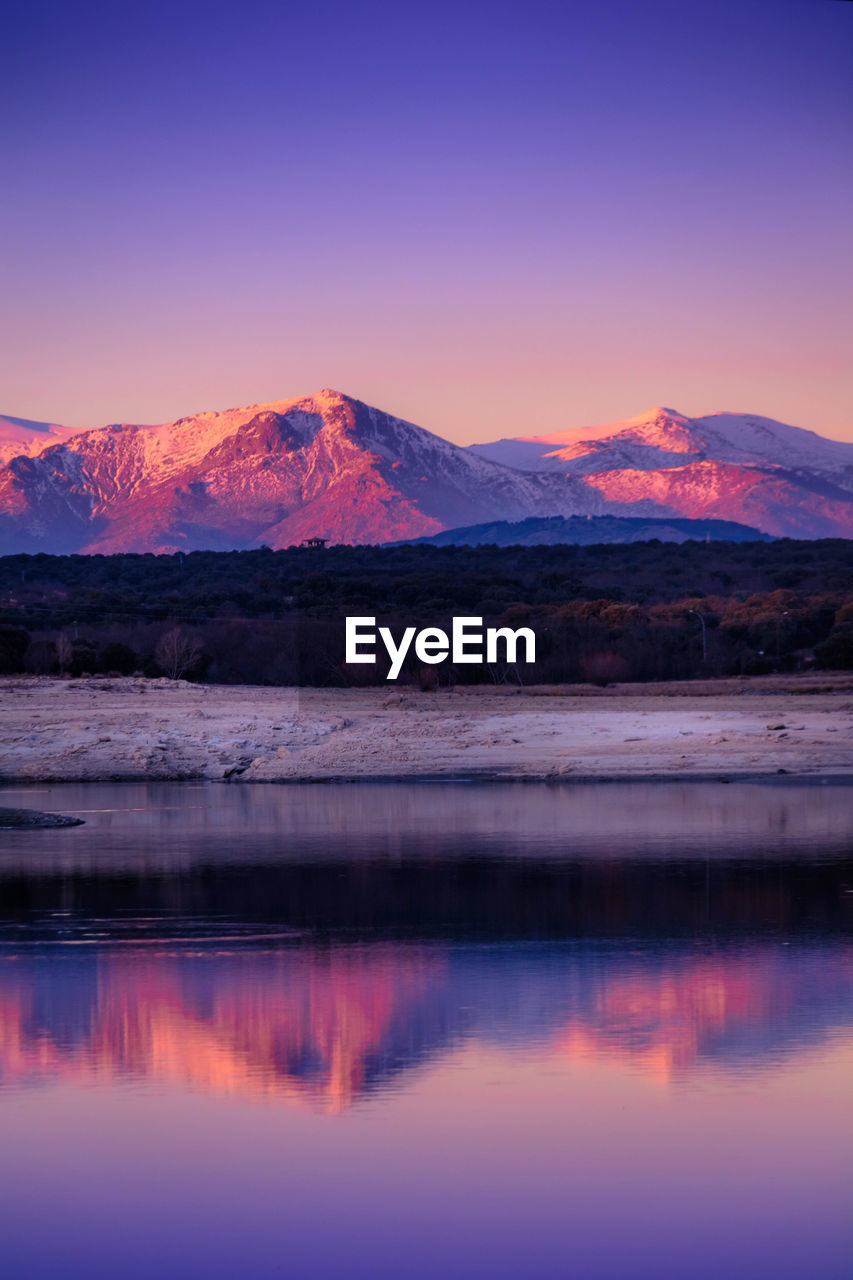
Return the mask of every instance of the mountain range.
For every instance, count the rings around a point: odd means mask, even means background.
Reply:
[[[737,521],[774,535],[794,537],[853,536],[853,444],[827,439],[814,432],[755,415],[722,413],[691,419],[672,409],[659,407],[631,419],[592,429],[501,440],[471,447],[479,456],[527,470],[583,479],[609,502],[649,500],[659,506],[658,514]]]
[[[164,425],[117,424],[81,431],[9,417],[0,420],[0,552],[107,553],[288,546],[313,536],[344,543],[377,543],[427,537],[462,526],[560,516],[735,522],[779,537],[853,536],[853,444],[829,440],[810,431],[750,415],[718,414],[693,420],[664,407],[606,427],[547,436],[522,436],[463,448],[417,426],[334,390],[305,397],[189,416]],[[732,536],[707,530],[684,536]]]

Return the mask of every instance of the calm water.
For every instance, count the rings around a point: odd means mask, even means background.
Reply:
[[[50,832],[0,832],[0,1265],[8,1276],[463,1278],[848,1280],[853,1249],[853,787],[784,785],[394,786],[283,787],[122,784],[0,789],[0,802],[84,815],[86,826]]]

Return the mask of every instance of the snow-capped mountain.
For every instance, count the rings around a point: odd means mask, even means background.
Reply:
[[[571,480],[582,478],[609,502],[651,501],[664,513],[691,518],[716,518],[739,521],[775,535],[799,537],[853,536],[853,444],[824,438],[813,432],[755,415],[722,413],[691,419],[669,408],[656,408],[638,417],[592,429],[502,440],[470,447],[478,456],[539,473],[560,474]]]
[[[7,416],[0,415],[0,465],[5,464],[17,455],[32,456],[52,444],[65,441],[75,434],[75,429],[54,424]]]
[[[730,414],[691,419],[666,408],[595,430],[461,448],[417,426],[328,389],[312,396],[196,415],[158,426],[121,424],[81,432],[7,417],[22,446],[0,471],[0,552],[157,552],[292,545],[312,536],[347,543],[376,543],[429,536],[446,529],[534,517],[587,515],[728,520],[783,537],[853,536],[853,446],[763,418]],[[32,438],[40,436],[48,445],[35,452]]]
[[[520,437],[469,446],[473,453],[513,466],[536,470],[550,469],[565,470],[574,474],[613,469],[613,463],[645,470],[708,459],[718,461],[803,468],[831,476],[846,473],[848,486],[853,490],[853,444],[825,438],[814,432],[755,415],[722,412],[691,420],[671,408],[659,407],[621,422],[539,436]]]
[[[594,514],[612,506],[581,479],[516,471],[457,446],[429,432],[337,392],[327,390],[313,396],[188,417],[162,426],[115,425],[79,433],[33,457],[15,456],[0,473],[0,551],[98,552],[227,549],[264,544],[280,548],[316,535],[336,542],[373,543],[416,536],[501,515],[516,520],[532,514]]]

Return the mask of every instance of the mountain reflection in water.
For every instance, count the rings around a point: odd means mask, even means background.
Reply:
[[[708,1073],[760,1072],[830,1038],[853,1023],[853,858],[853,792],[849,787],[693,786],[467,787],[202,787],[160,786],[51,787],[39,795],[88,820],[76,831],[7,833],[0,856],[0,1079],[8,1087],[59,1080],[179,1082],[200,1092],[295,1100],[315,1109],[340,1109],[405,1084],[414,1071],[473,1046],[572,1059],[595,1056],[677,1083]]]
[[[853,786],[808,784],[232,786],[165,784],[4,788],[3,804],[80,814],[83,827],[0,833],[0,1257],[9,1276],[185,1280],[185,1276],[370,1280],[645,1280],[659,1277],[848,1280],[850,1253],[850,1081],[853,1076]]]
[[[179,1083],[201,1092],[292,1101],[335,1111],[405,1083],[410,1072],[473,1043],[516,1053],[556,1054],[568,1060],[596,1056],[678,1085],[702,1073],[761,1072],[824,1041],[853,1024],[853,945],[786,945],[769,942],[726,949],[539,945],[426,945],[402,943],[153,954],[147,951],[98,949],[85,955],[17,953],[0,959],[0,1085],[21,1087],[56,1080],[104,1082],[126,1078],[162,1086]]]

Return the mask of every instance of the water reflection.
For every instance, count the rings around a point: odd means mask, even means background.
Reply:
[[[572,1061],[598,1058],[678,1084],[705,1074],[761,1071],[821,1043],[853,1023],[853,789],[844,786],[660,785],[477,787],[225,787],[160,785],[64,786],[6,792],[6,801],[86,813],[85,828],[5,833],[0,839],[0,1078],[8,1088],[58,1080],[135,1080],[161,1088],[179,1082],[203,1093],[287,1099],[334,1111],[405,1084],[417,1069],[475,1045]]]
[[[133,950],[67,957],[49,953],[7,955],[0,963],[0,1078],[5,1086],[27,1087],[55,1080],[100,1081],[135,1079],[161,1088],[178,1082],[200,1092],[289,1100],[335,1111],[405,1083],[411,1072],[471,1044],[501,1048],[512,1053],[603,1059],[678,1085],[708,1072],[732,1075],[765,1070],[822,1042],[853,1024],[853,945],[793,946],[767,944],[707,952],[670,948],[579,946],[366,945],[157,955]]]
[[[694,1280],[746,1274],[753,1280],[841,1279],[849,1274],[849,1086],[853,1056],[853,787],[629,784],[624,787],[316,787],[90,786],[7,790],[5,803],[87,813],[83,828],[0,834],[0,1254],[10,1275],[278,1277],[446,1280],[689,1275]]]
[[[0,788],[1,804],[80,814],[87,824],[57,838],[55,831],[0,832],[0,873],[21,870],[35,877],[45,868],[96,872],[178,870],[199,864],[236,865],[294,858],[300,861],[400,861],[497,857],[505,859],[593,857],[599,861],[630,857],[633,861],[677,856],[684,859],[757,856],[766,859],[849,854],[853,844],[853,788],[840,779],[822,783],[644,783],[483,785],[479,784],[240,785],[155,783],[141,784],[67,784]]]

